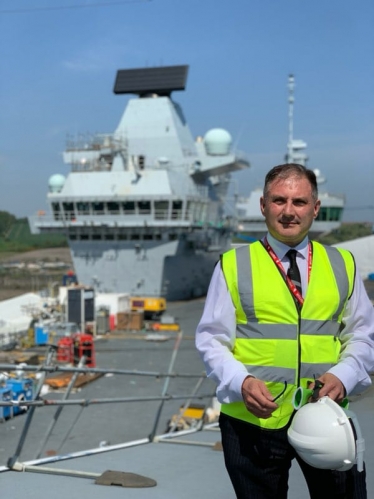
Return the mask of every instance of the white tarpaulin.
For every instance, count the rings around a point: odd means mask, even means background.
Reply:
[[[37,294],[31,293],[27,293],[11,299],[0,301],[0,344],[9,341],[13,335],[27,330],[33,315],[36,310],[40,311],[42,309],[45,299]]]
[[[363,279],[367,279],[369,274],[374,273],[374,235],[364,237],[357,239],[349,241],[342,242],[332,246],[343,248],[349,250],[353,255],[356,261],[357,267],[360,274]]]

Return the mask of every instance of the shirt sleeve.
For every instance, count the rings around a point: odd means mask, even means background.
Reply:
[[[340,379],[344,385],[347,393],[352,395],[361,393],[371,385],[371,379],[370,374],[374,372],[374,308],[369,298],[365,289],[364,284],[358,272],[356,272],[354,286],[354,290],[347,304],[343,317],[340,338],[342,346],[342,351],[338,364],[329,370],[329,371]]]
[[[217,399],[222,403],[228,403],[242,400],[241,389],[243,381],[249,374],[245,366],[234,358],[232,351],[234,346],[236,333],[236,320],[235,309],[219,262],[214,270],[208,291],[202,316],[196,331],[195,343],[205,366],[207,376],[215,381],[217,385]]]

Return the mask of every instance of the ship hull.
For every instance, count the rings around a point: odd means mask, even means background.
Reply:
[[[183,300],[204,296],[207,291],[215,263],[219,260],[220,254],[230,247],[230,237],[223,239],[222,244],[213,248],[197,249],[192,247],[189,241],[173,241],[162,243],[157,243],[153,241],[142,241],[138,244],[128,241],[101,241],[93,243],[92,241],[70,241],[69,245],[74,266],[79,282],[87,286],[92,286],[99,292],[129,293],[133,295],[154,296],[161,296],[170,301]]]

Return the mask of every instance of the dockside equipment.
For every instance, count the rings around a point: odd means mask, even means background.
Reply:
[[[158,318],[165,312],[166,308],[166,302],[165,298],[159,297],[144,297],[134,296],[130,298],[130,306],[132,311],[144,312],[144,319],[153,319]]]

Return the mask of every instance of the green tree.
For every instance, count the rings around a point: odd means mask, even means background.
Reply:
[[[16,221],[16,217],[8,212],[4,211],[0,211],[0,235],[4,237],[6,237],[6,235],[9,230],[15,222]]]

